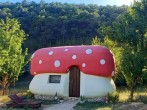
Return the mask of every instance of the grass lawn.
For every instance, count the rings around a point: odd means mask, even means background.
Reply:
[[[126,102],[129,96],[130,92],[128,88],[126,87],[120,87],[117,89],[117,93],[119,93],[119,102]],[[146,105],[147,103],[147,86],[140,86],[135,90],[134,95],[134,100],[137,100],[138,97],[141,96],[145,98],[146,100]]]
[[[86,102],[83,104],[78,103],[75,107],[74,109],[77,110],[113,110],[111,109],[116,110],[120,110],[117,108],[121,105],[123,104],[121,103],[126,103],[129,95],[129,89],[126,87],[121,87],[117,88],[117,93],[119,93],[119,102],[115,103],[104,103],[90,102]],[[29,82],[26,82],[22,83],[16,84],[16,86],[12,87],[11,88],[9,92],[8,93],[8,94],[12,94],[16,93],[23,94],[27,92],[29,86]],[[144,100],[144,103],[147,104],[147,86],[141,86],[137,88],[134,94],[134,100],[137,100],[137,97],[140,96],[141,96],[142,100]],[[10,100],[7,95],[3,96],[0,95],[0,103],[5,103],[9,101],[10,101]],[[1,108],[0,110],[6,110],[6,108],[4,109]],[[17,110],[19,109],[9,109],[12,110]],[[24,110],[25,109],[21,109],[19,110]],[[0,93],[1,95],[1,91],[0,89]],[[29,110],[28,108],[27,110]],[[122,110],[124,110],[123,108]]]
[[[75,110],[111,110],[112,106],[112,103],[104,103],[90,102],[86,102],[82,104],[78,103],[77,106],[74,107]]]
[[[10,88],[7,93],[7,95],[2,96],[2,94],[1,96],[2,92],[0,88],[0,106],[2,106],[1,103],[6,103],[10,101],[10,99],[8,97],[9,94],[15,94],[16,93],[23,94],[27,92],[29,86],[29,82],[20,82],[22,83],[18,83],[14,86],[10,87]],[[7,108],[2,108],[4,109],[0,108],[0,110],[4,110]],[[22,85],[23,85],[23,86],[22,87]],[[10,110],[11,110],[11,109],[10,108]],[[15,110],[15,109],[14,108],[14,110]],[[18,110],[18,109],[17,108],[17,110]]]
[[[9,89],[11,90],[8,90],[7,95],[2,96],[2,94],[1,96],[2,92],[0,88],[0,110],[34,110],[34,109],[25,107],[23,108],[10,108],[8,109],[6,106],[1,108],[1,106],[5,106],[1,103],[5,103],[4,104],[10,101],[10,99],[8,97],[9,94],[17,94],[22,96],[26,96],[26,94],[28,91],[30,82],[20,82],[18,83],[14,86]],[[42,103],[43,105],[47,105],[58,104],[54,101],[51,101],[43,100]],[[36,110],[41,110],[44,108],[40,107],[42,108],[35,109]]]
[[[78,103],[75,107],[75,110],[126,110],[126,108],[124,108],[124,109],[119,106],[122,106],[127,107],[124,105],[128,105],[129,107],[130,102],[127,102],[128,98],[130,93],[128,88],[126,87],[120,87],[118,88],[117,89],[117,93],[119,93],[119,102],[115,103],[104,103],[90,102],[86,102],[82,104]],[[137,100],[138,96],[141,96],[142,100],[146,105],[147,107],[147,86],[141,86],[135,91],[134,96],[134,100],[138,101]]]

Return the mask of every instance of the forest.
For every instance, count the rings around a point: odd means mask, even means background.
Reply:
[[[119,85],[127,84],[131,89],[130,95],[133,95],[134,90],[138,84],[146,84],[147,66],[147,0],[136,1],[130,6],[109,6],[111,5],[104,6],[100,6],[92,4],[87,5],[83,4],[71,4],[55,2],[50,3],[46,3],[42,0],[38,3],[34,2],[29,2],[26,0],[24,0],[20,3],[9,3],[11,2],[0,3],[0,20],[6,19],[10,22],[10,19],[17,19],[20,24],[20,28],[24,31],[26,38],[22,37],[22,43],[24,39],[23,47],[24,53],[27,51],[26,48],[28,49],[28,54],[32,54],[36,50],[40,48],[56,46],[79,45],[103,45],[107,47],[112,51],[115,56],[116,62],[116,74],[114,78],[115,82]],[[1,21],[1,25],[5,21]],[[24,58],[21,59],[24,61]]]
[[[17,18],[21,24],[21,27],[25,32],[28,35],[26,40],[24,46],[28,48],[30,53],[32,53],[37,49],[44,47],[56,46],[67,45],[91,45],[91,42],[92,38],[97,36],[103,39],[104,35],[99,31],[101,27],[106,26],[111,26],[112,24],[119,15],[124,13],[127,9],[127,6],[120,6],[122,7],[114,6],[104,6],[90,5],[78,4],[80,5],[74,4],[66,4],[68,3],[63,4],[56,2],[50,3],[46,3],[42,0],[39,4],[34,2],[28,2],[25,0],[21,3],[15,3],[15,4],[7,2],[2,4],[1,2],[0,7],[0,18],[4,18],[6,17],[13,18]]]

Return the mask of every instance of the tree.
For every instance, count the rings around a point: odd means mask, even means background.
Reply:
[[[124,47],[124,49],[122,53],[122,58],[121,67],[123,71],[124,76],[127,82],[127,85],[131,88],[130,91],[130,100],[133,101],[133,97],[134,91],[138,83],[142,84],[143,78],[144,77],[145,77],[143,70],[144,68],[145,70],[145,63],[144,59],[145,60],[143,55],[141,54],[143,53],[131,51],[133,50],[133,48],[127,45],[128,46]]]
[[[21,24],[21,28],[25,31],[25,33],[29,34],[29,38],[24,42],[24,47],[28,47],[30,53],[34,52],[35,50],[39,48],[43,48],[48,46],[67,45],[79,45],[84,44],[89,45],[93,36],[100,36],[99,31],[100,26],[104,37],[106,33],[110,34],[109,31],[110,28],[103,28],[103,26],[108,26],[110,27],[112,23],[116,18],[117,16],[125,11],[126,11],[127,7],[109,6],[104,6],[77,4],[66,4],[68,3],[63,4],[58,2],[50,3],[45,3],[45,0],[40,0],[39,4],[34,2],[29,2],[29,0],[22,0],[22,3],[13,3],[9,4],[3,3],[0,4],[0,18],[5,18],[6,16],[12,18],[17,18],[20,22]],[[103,30],[107,30],[104,34]]]
[[[133,94],[138,83],[142,82],[144,77],[143,77],[146,69],[147,59],[147,39],[146,35],[147,31],[147,15],[146,11],[147,7],[147,1],[145,0],[140,1],[142,2],[137,2],[135,1],[133,6],[129,8],[127,12],[124,14],[120,15],[116,21],[116,22],[113,23],[113,27],[115,31],[112,31],[116,34],[113,36],[117,36],[116,39],[121,45],[124,49],[123,50],[121,64],[122,71],[124,75],[127,82],[127,85],[131,88],[130,91],[130,99],[132,102],[133,98]]]
[[[29,3],[27,0],[23,0],[22,3],[23,6],[27,6]]]
[[[17,19],[13,19],[7,18],[5,19],[1,19],[0,22],[0,85],[2,88],[2,95],[6,94],[6,92],[8,88],[10,85],[11,84],[18,80],[18,76],[21,75],[22,69],[26,62],[25,60],[27,53],[27,49],[23,50],[22,47],[22,45],[25,39],[26,39],[25,37],[26,35],[24,31],[20,29],[20,25]]]
[[[45,4],[45,1],[44,0],[40,0],[40,7],[43,8]]]

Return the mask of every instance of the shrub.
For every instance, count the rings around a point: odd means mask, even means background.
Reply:
[[[137,99],[139,101],[145,103],[143,104],[147,104],[147,96],[145,95],[139,95]]]
[[[85,101],[85,99],[83,95],[80,96],[80,101]]]
[[[108,102],[118,102],[119,100],[119,94],[117,92],[110,94],[108,92],[107,99],[108,97]]]
[[[34,94],[30,91],[28,90],[26,93],[26,98],[29,99],[34,99]]]

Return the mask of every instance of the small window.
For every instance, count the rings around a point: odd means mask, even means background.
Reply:
[[[50,75],[49,79],[49,83],[60,83],[61,77],[61,75]]]

